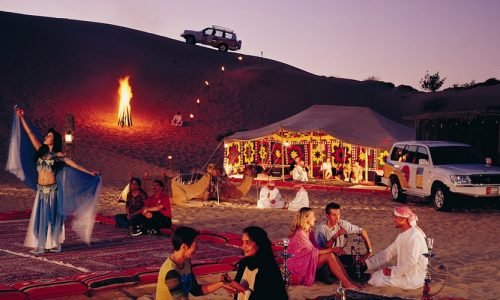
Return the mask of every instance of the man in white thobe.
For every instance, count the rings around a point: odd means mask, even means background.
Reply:
[[[257,208],[283,208],[284,206],[284,202],[281,196],[280,191],[276,188],[275,187],[275,183],[271,181],[268,184],[261,189],[258,202],[257,203]]]
[[[308,177],[307,173],[305,169],[305,165],[304,161],[301,160],[294,168],[292,172],[293,173],[292,176],[293,180],[304,182],[308,181]]]
[[[428,260],[423,254],[428,252],[425,236],[425,233],[417,226],[416,222],[418,219],[409,207],[396,207],[394,210],[393,221],[394,225],[402,231],[391,245],[384,250],[365,260],[369,271],[377,269],[386,264],[395,256],[397,256],[397,266],[386,267],[373,273],[368,283],[374,286],[392,286],[404,289],[416,289],[423,286],[425,277]]]
[[[294,211],[298,211],[299,210],[303,207],[309,207],[309,201],[308,194],[304,187],[300,185],[301,186],[297,186],[298,190],[295,197],[292,201],[288,203],[288,210]]]

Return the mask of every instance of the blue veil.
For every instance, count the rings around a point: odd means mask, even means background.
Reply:
[[[95,223],[96,205],[99,195],[101,184],[101,177],[88,174],[65,165],[56,173],[56,179],[58,187],[57,198],[58,196],[58,212],[61,216],[65,217],[73,215],[72,228],[85,243],[90,244],[92,232]],[[27,134],[22,127],[19,117],[15,112],[12,126],[6,170],[13,174],[17,177],[33,190],[37,190],[37,175],[36,164],[33,160],[35,150]],[[31,123],[26,120],[33,133],[41,140],[41,134]]]

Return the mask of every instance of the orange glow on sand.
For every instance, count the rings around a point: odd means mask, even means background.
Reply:
[[[119,79],[120,86],[118,90],[119,97],[120,99],[118,117],[118,125],[122,127],[126,126],[131,128],[132,124],[131,110],[130,101],[133,95],[132,94],[131,86],[129,84],[129,80],[130,76],[126,76]]]

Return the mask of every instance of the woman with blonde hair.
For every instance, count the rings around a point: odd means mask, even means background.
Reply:
[[[299,285],[305,285],[309,286],[313,284],[315,279],[316,270],[320,268],[324,265],[327,265],[329,269],[340,281],[345,288],[360,288],[351,281],[339,259],[334,255],[338,248],[319,249],[316,243],[312,229],[315,223],[316,218],[312,209],[307,207],[302,207],[297,213],[291,225],[290,240],[288,250],[292,255],[288,260],[288,267],[292,276],[292,284]]]

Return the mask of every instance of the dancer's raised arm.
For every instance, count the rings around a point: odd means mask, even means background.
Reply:
[[[82,172],[84,172],[89,174],[93,176],[99,175],[99,172],[97,171],[90,171],[82,166],[78,164],[74,161],[68,157],[64,157],[63,161],[69,166]]]
[[[16,112],[19,117],[24,128],[29,138],[35,149],[36,150],[38,150],[42,145],[42,144],[37,138],[28,125],[24,117],[24,109],[20,107],[16,107]]]

